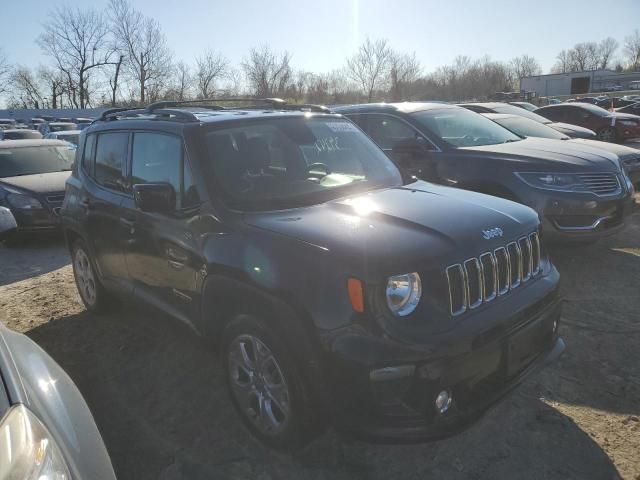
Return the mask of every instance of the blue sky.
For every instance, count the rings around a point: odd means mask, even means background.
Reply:
[[[415,51],[427,72],[452,61],[455,56],[461,54],[477,57],[488,55],[497,60],[506,60],[524,53],[536,56],[545,72],[553,65],[557,52],[578,42],[614,37],[622,44],[624,37],[640,26],[640,0],[619,0],[607,2],[600,0],[531,0],[525,1],[489,0],[311,0],[132,0],[133,6],[160,21],[175,56],[188,62],[208,47],[219,50],[237,65],[251,46],[266,44],[277,50],[287,50],[292,53],[294,67],[318,72],[340,67],[366,36],[387,38],[396,50]],[[12,62],[31,66],[47,62],[35,42],[49,9],[62,0],[2,0],[0,11],[0,46]],[[106,0],[65,0],[68,4],[82,6],[106,4]]]

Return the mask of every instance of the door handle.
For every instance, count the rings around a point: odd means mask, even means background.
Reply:
[[[89,199],[85,198],[80,201],[80,205],[88,210],[94,210],[95,206],[91,203]]]
[[[129,220],[124,218],[120,218],[119,220],[120,224],[127,228],[128,228],[129,232],[131,235],[135,234],[135,221]]]
[[[166,252],[169,266],[176,270],[182,270],[188,260],[188,255],[184,254],[172,247],[167,247]]]

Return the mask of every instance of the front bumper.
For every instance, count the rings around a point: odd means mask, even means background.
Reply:
[[[540,217],[543,236],[546,241],[596,240],[603,237],[615,234],[624,228],[629,216],[632,212],[634,202],[632,193],[625,187],[621,194],[613,196],[598,196],[587,194],[556,192],[536,189],[527,195],[523,202],[537,211]]]
[[[60,222],[61,219],[58,213],[59,209],[50,208],[46,205],[43,209],[29,210],[10,209],[17,223],[16,233],[21,234],[29,234],[41,232],[55,232],[60,230],[61,223]]]
[[[339,428],[374,441],[409,442],[433,440],[455,434],[468,426],[531,374],[557,358],[565,349],[564,341],[556,335],[562,304],[555,290],[535,304],[510,316],[511,326],[506,329],[492,328],[474,337],[470,344],[439,345],[436,352],[427,347],[421,350],[382,339],[350,334],[336,339],[332,346],[334,387],[341,393],[336,413]],[[452,404],[445,413],[439,413],[433,404],[440,391],[450,391]],[[488,309],[486,315],[495,315],[495,311]]]

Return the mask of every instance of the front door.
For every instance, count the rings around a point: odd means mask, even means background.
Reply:
[[[198,216],[199,198],[192,181],[188,162],[185,157],[182,139],[177,136],[153,132],[135,132],[132,139],[130,185],[163,182],[171,183],[176,193],[176,210],[168,214],[142,211],[136,207],[133,197],[124,200],[122,220],[128,227],[125,251],[126,265],[137,295],[154,303],[162,303],[191,318],[198,312],[198,277],[202,264],[201,257],[198,253],[196,235],[192,227]]]

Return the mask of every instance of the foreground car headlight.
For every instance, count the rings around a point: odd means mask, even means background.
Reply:
[[[39,200],[28,195],[13,193],[8,193],[6,197],[7,202],[13,207],[17,209],[42,209],[43,207]]]
[[[584,191],[585,188],[578,175],[574,174],[542,173],[524,172],[522,173],[515,173],[516,176],[531,187],[545,189],[561,191]]]
[[[16,405],[9,410],[0,424],[0,478],[12,478],[30,480],[46,479],[51,480],[70,480],[71,476],[68,468],[60,450],[46,428],[35,415],[22,405]]]
[[[386,299],[388,307],[393,314],[399,316],[404,316],[408,315],[414,311],[418,304],[422,293],[422,289],[420,276],[416,272],[412,273],[389,277],[386,288]]]

